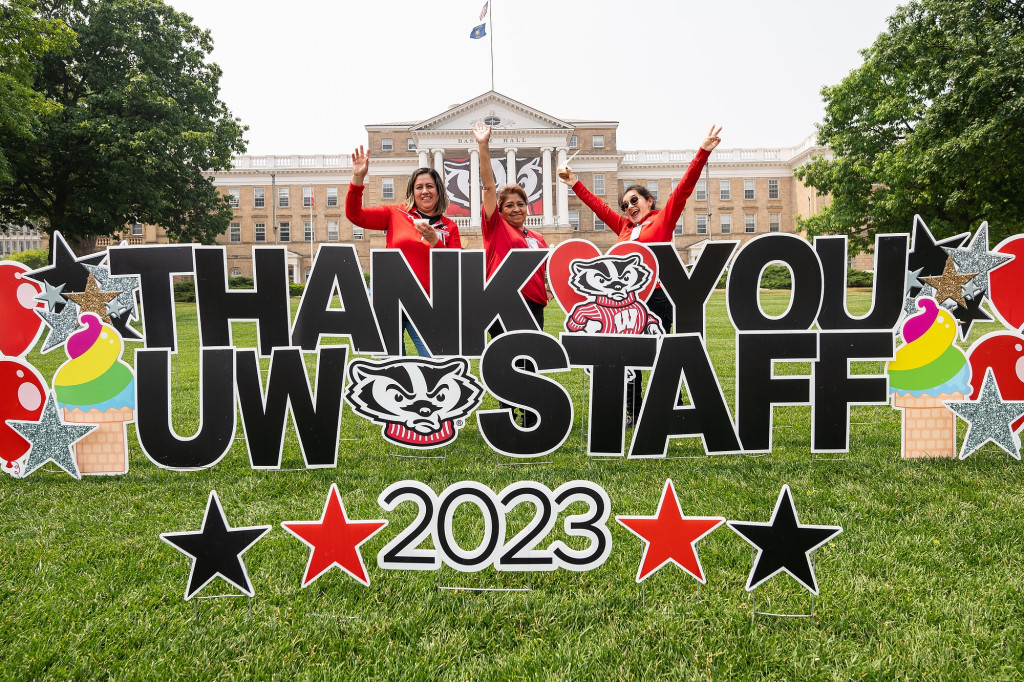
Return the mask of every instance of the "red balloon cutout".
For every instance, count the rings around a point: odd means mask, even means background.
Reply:
[[[28,452],[31,444],[5,422],[7,420],[38,421],[43,409],[46,393],[43,380],[32,366],[19,359],[0,359],[0,459],[6,460],[5,468],[12,468],[14,462]]]
[[[1016,256],[1013,260],[991,271],[989,275],[989,287],[988,296],[997,315],[1003,324],[1015,330],[1024,330],[1024,289],[1021,285],[1024,281],[1024,235],[1019,234],[1008,238],[1000,243],[994,250],[999,253]]]
[[[34,310],[42,304],[34,298],[42,293],[41,285],[23,276],[30,270],[25,265],[14,262],[2,262],[0,266],[0,319],[4,320],[0,328],[0,354],[11,357],[21,356],[33,346],[38,338],[42,327],[42,320]]]
[[[968,354],[968,360],[971,366],[972,374],[971,384],[973,388],[972,396],[979,396],[987,368],[992,368],[1003,401],[1024,401],[1024,336],[1006,332],[998,332],[984,336],[973,345]],[[1015,432],[1024,424],[1024,415],[1013,423],[1012,427]]]

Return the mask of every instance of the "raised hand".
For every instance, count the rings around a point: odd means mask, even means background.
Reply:
[[[362,185],[368,171],[369,157],[370,157],[369,150],[365,150],[361,144],[352,155],[353,184]]]
[[[714,124],[712,125],[707,136],[701,144],[701,148],[710,152],[716,148],[721,142],[719,135],[722,129],[720,125],[716,131]]]
[[[481,122],[476,122],[473,127],[473,132],[479,144],[483,144],[488,142],[491,134],[491,126]]]
[[[559,180],[570,187],[574,186],[577,182],[577,178],[569,166],[560,166],[557,171],[557,173]]]

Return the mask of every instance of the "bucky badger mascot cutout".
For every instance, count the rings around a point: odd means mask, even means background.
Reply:
[[[566,330],[573,332],[629,334],[664,334],[659,320],[637,296],[649,282],[652,275],[650,268],[643,263],[639,254],[634,253],[626,256],[604,256],[583,260],[573,260],[570,266],[571,276],[568,284],[573,290],[589,299],[574,306],[565,322]]]
[[[384,438],[392,443],[411,448],[434,448],[447,444],[456,438],[458,429],[482,401],[483,388],[469,372],[469,362],[464,358],[444,359],[403,358],[380,362],[356,360],[349,364],[349,384],[344,398],[357,414],[381,425]]]

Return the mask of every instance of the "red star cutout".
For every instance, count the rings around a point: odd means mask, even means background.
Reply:
[[[724,522],[723,517],[687,517],[682,514],[672,481],[668,478],[655,516],[616,516],[617,521],[644,541],[645,547],[636,579],[637,584],[671,561],[702,583],[706,582],[696,551],[696,543]]]
[[[387,520],[372,520],[350,521],[347,516],[336,485],[332,483],[320,522],[285,521],[281,526],[312,548],[301,587],[306,587],[335,565],[366,586],[370,585],[364,563],[358,548],[387,524]]]

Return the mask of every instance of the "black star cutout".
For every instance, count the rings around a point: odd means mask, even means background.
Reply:
[[[810,553],[823,545],[843,530],[838,526],[804,525],[799,522],[788,484],[784,485],[780,493],[769,523],[728,521],[728,525],[756,549],[757,553],[746,587],[746,591],[751,591],[767,580],[780,572],[785,571],[813,594],[818,595],[818,588],[810,560]]]
[[[227,523],[216,491],[211,491],[200,531],[160,534],[161,539],[192,558],[192,565],[184,599],[188,600],[219,575],[251,598],[254,593],[241,555],[270,530],[272,526],[261,526],[233,528]]]
[[[81,292],[85,290],[89,272],[83,265],[98,265],[106,256],[106,251],[88,255],[77,259],[59,232],[54,232],[51,241],[51,249],[54,255],[53,265],[30,272],[26,276],[40,283],[46,282],[53,287],[63,286],[64,295],[71,292]]]
[[[988,322],[993,321],[993,317],[986,312],[981,306],[984,299],[984,292],[974,296],[964,295],[966,306],[957,305],[950,311],[958,321],[960,337],[962,340],[966,340],[972,325],[975,321]]]
[[[955,249],[964,243],[970,235],[965,233],[936,242],[930,230],[919,215],[914,217],[914,232],[911,250],[908,261],[908,272],[917,273],[918,277],[925,276],[936,276],[942,274],[948,255],[946,248]],[[911,291],[914,296],[918,292]]]

